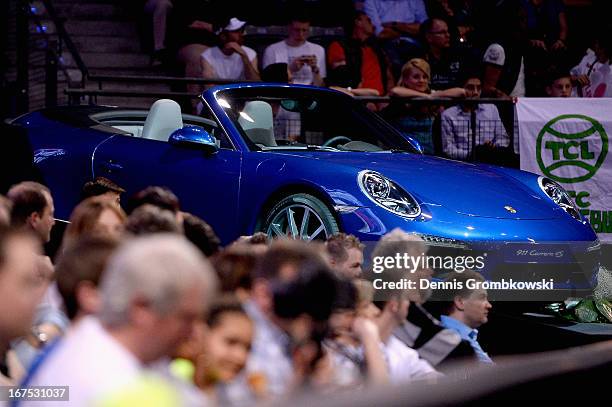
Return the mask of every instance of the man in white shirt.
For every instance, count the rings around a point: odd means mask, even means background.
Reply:
[[[324,86],[323,78],[326,76],[325,51],[322,46],[307,41],[310,28],[310,20],[306,16],[298,15],[294,15],[288,26],[288,36],[285,40],[272,44],[265,49],[263,59],[263,68],[274,63],[287,63],[291,74],[293,83],[320,86]]]
[[[375,301],[374,304],[381,310],[381,314],[375,319],[379,329],[380,338],[383,343],[385,356],[387,360],[389,371],[389,377],[392,383],[399,383],[413,380],[434,378],[440,375],[428,362],[420,358],[418,352],[410,348],[392,334],[398,327],[404,323],[407,317],[410,302],[407,298],[407,292],[402,292],[398,290],[398,294],[394,294],[391,298],[386,301]]]
[[[447,109],[441,114],[442,140],[442,147],[445,154],[454,159],[464,160],[472,156],[474,146],[488,146],[492,150],[498,147],[507,147],[510,143],[496,106],[489,104],[461,104]],[[482,90],[482,84],[480,78],[476,76],[469,76],[464,84],[467,98],[475,99],[479,98]]]
[[[257,68],[257,53],[252,49],[243,45],[243,34],[246,23],[234,17],[230,19],[228,24],[219,31],[219,38],[220,46],[209,48],[201,54],[201,62],[203,77],[208,79],[215,78],[234,80],[252,80],[254,81],[261,80]]]
[[[190,336],[194,322],[203,316],[214,287],[214,274],[210,265],[195,248],[182,237],[167,235],[155,235],[136,239],[124,244],[110,260],[101,282],[101,310],[97,318],[89,316],[80,321],[60,342],[52,346],[24,384],[28,386],[69,386],[69,402],[56,405],[91,405],[103,398],[128,387],[139,380],[145,366],[171,354],[178,344]],[[26,401],[23,405],[38,405]],[[45,401],[44,406],[55,404]]]
[[[430,282],[434,272],[426,267],[422,267],[428,249],[423,240],[419,237],[396,228],[381,238],[371,253],[373,264],[383,265],[387,258],[394,258],[408,256],[412,258],[407,261],[417,261],[416,268],[406,268],[396,262],[385,266],[379,275],[384,276],[384,280],[394,279],[404,279],[412,282],[414,288],[405,290],[400,294],[405,295],[410,304],[406,319],[394,330],[393,336],[410,349],[418,352],[419,357],[438,369],[446,361],[455,357],[475,357],[472,347],[467,342],[463,343],[458,333],[450,329],[443,328],[438,320],[422,306],[431,296],[433,290],[427,285],[420,284],[424,281]],[[397,360],[410,359],[406,353],[415,354],[395,345],[395,340],[387,342],[391,349],[391,354],[399,353]],[[398,294],[398,290],[376,290],[374,295],[380,299],[387,299]],[[403,351],[395,352],[399,348]]]

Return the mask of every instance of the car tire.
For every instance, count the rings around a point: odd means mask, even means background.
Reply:
[[[315,196],[303,193],[299,193],[284,198],[268,212],[262,225],[259,230],[267,234],[269,238],[286,237],[298,238],[302,240],[323,240],[340,231],[337,221],[327,205]]]

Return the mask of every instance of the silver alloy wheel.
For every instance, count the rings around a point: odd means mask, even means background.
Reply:
[[[298,204],[294,204],[287,207],[276,215],[270,224],[266,232],[269,238],[284,237],[288,237],[307,241],[311,241],[317,238],[326,240],[330,235],[330,231],[326,230],[324,223],[320,216],[308,206]]]

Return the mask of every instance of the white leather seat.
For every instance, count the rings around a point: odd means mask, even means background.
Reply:
[[[152,105],[146,118],[142,132],[142,138],[163,141],[168,141],[169,137],[174,131],[183,127],[181,109],[178,103],[172,100],[166,99],[160,99]]]
[[[264,101],[251,101],[246,103],[244,108],[239,117],[238,121],[244,131],[252,142],[265,146],[277,146],[274,135],[273,124],[273,113],[270,104]]]

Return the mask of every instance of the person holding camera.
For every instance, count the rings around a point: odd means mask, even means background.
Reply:
[[[325,50],[319,45],[306,41],[310,30],[310,20],[306,15],[300,14],[295,14],[291,19],[288,26],[288,36],[285,40],[272,44],[265,49],[263,57],[263,68],[275,63],[287,63],[292,76],[292,83],[319,86],[324,86],[323,78],[326,76],[325,55]]]

